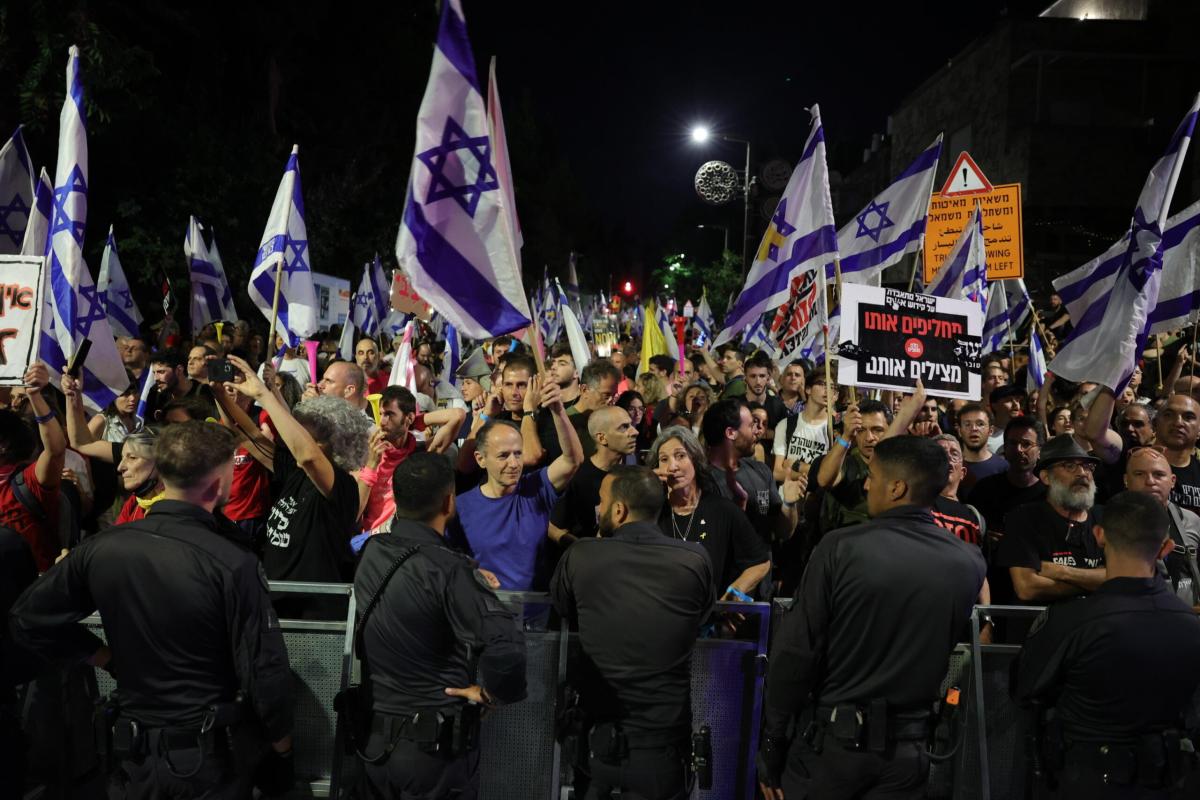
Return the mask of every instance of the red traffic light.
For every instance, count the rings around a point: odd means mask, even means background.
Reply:
[[[623,284],[622,288],[622,292],[626,295],[632,295],[634,288],[632,282],[627,280]]]

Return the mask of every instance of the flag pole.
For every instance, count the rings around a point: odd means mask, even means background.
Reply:
[[[825,267],[822,265],[818,267],[821,295],[823,301],[822,314],[822,333],[824,348],[824,372],[826,384],[826,393],[827,403],[826,414],[828,426],[828,436],[831,442],[834,435],[834,416],[832,388],[833,384],[831,369],[831,354],[829,338],[829,292],[826,286]]]
[[[924,251],[925,234],[923,232],[919,238],[919,242],[918,247],[914,255],[914,263],[911,271],[907,289],[908,292],[913,292],[915,284],[915,279],[917,272],[921,267]]]
[[[1189,379],[1195,378],[1196,351],[1197,341],[1197,333],[1200,328],[1200,323],[1198,323],[1193,325],[1192,341],[1189,353],[1190,357]]]
[[[1162,334],[1155,334],[1157,352],[1157,359],[1156,357],[1158,376],[1158,380],[1156,390],[1158,395],[1161,395],[1163,388],[1163,369],[1162,365],[1164,354]]]
[[[275,353],[275,346],[274,342],[278,316],[278,309],[281,290],[281,280],[284,269],[285,253],[281,252],[279,260],[276,266],[276,270],[273,293],[272,312],[267,345],[267,354]],[[272,361],[275,356],[271,356]]]
[[[843,283],[839,257],[835,256],[834,260],[836,297],[839,304],[841,299]],[[829,362],[828,339],[827,335],[828,323],[828,306],[827,304],[825,321],[826,337],[825,345],[826,347],[826,358],[827,382],[828,380]],[[857,398],[856,389],[853,385],[848,388],[848,398],[851,405],[857,405]],[[820,267],[822,274],[824,273],[824,268]]]

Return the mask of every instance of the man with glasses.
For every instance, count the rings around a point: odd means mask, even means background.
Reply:
[[[989,538],[998,539],[1005,531],[1005,514],[1022,504],[1041,500],[1046,495],[1046,486],[1039,481],[1035,470],[1044,436],[1037,422],[1030,417],[1019,417],[1012,420],[1005,429],[1004,457],[1008,467],[1005,471],[979,480],[967,495],[967,502],[980,510],[986,520]]]
[[[1014,594],[1018,602],[1041,605],[1094,592],[1106,579],[1103,550],[1093,535],[1095,492],[1094,472],[1100,460],[1083,449],[1069,433],[1049,440],[1043,448],[1036,469],[1039,479],[1048,488],[1045,501],[1017,507],[1006,516],[1006,534],[995,557],[995,565],[1008,570]]]
[[[1000,452],[993,453],[987,443],[991,435],[992,420],[990,411],[980,403],[968,403],[959,410],[957,418],[957,433],[962,446],[962,456],[966,473],[962,481],[961,494],[965,496],[977,482],[987,477],[1004,472],[1009,466]]]

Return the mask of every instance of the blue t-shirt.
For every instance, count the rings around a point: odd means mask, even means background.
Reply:
[[[503,590],[527,591],[532,588],[540,553],[546,539],[550,515],[559,495],[549,480],[547,470],[543,468],[523,475],[515,492],[500,498],[489,498],[477,487],[457,497],[457,516],[450,524],[448,533],[452,542],[467,545],[481,566],[495,574]]]

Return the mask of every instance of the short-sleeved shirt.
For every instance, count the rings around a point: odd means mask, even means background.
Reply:
[[[1005,458],[999,453],[993,453],[989,458],[983,461],[972,462],[964,460],[964,465],[972,483],[977,482],[985,478],[1007,471],[1008,464]]]
[[[270,472],[261,464],[243,447],[239,447],[234,454],[234,473],[229,499],[222,512],[232,521],[252,520],[265,517],[270,506]]]
[[[770,560],[770,547],[755,531],[744,512],[729,499],[709,493],[702,493],[696,509],[692,514],[684,515],[674,514],[666,504],[659,518],[659,527],[666,536],[699,543],[707,550],[713,566],[714,575],[719,584],[717,590],[719,594],[747,568]]]
[[[1190,460],[1188,465],[1184,467],[1171,467],[1172,471],[1176,478],[1176,484],[1170,494],[1170,500],[1185,509],[1200,514],[1200,460],[1193,455]]]
[[[949,531],[966,543],[976,545],[982,545],[980,524],[975,510],[968,505],[946,497],[940,496],[935,500],[931,513],[935,524]]]
[[[384,451],[375,470],[365,468],[359,472],[359,479],[369,487],[369,494],[360,522],[360,527],[363,532],[377,533],[389,530],[395,513],[395,500],[393,490],[393,477],[395,470],[417,447],[417,441],[412,433],[408,433],[402,445]]]
[[[774,443],[772,452],[775,456],[810,464],[830,449],[827,419],[822,419],[821,423],[816,425],[810,424],[799,415],[795,418],[795,427],[790,438],[786,435],[789,425],[783,424],[776,427]]]
[[[342,582],[352,579],[354,561],[349,540],[359,532],[357,524],[359,498],[356,480],[347,472],[334,463],[334,485],[328,498],[324,496],[300,466],[282,439],[275,442],[274,473],[279,489],[277,499],[269,512],[267,522],[267,540],[263,560],[266,575],[272,580],[287,581]]]
[[[995,557],[996,564],[1003,568],[1022,567],[1039,570],[1042,562],[1051,562],[1064,566],[1085,569],[1094,569],[1104,566],[1104,553],[1093,534],[1095,518],[1090,511],[1085,521],[1077,522],[1067,519],[1053,509],[1047,501],[1025,504],[1010,512],[1006,518],[1006,532]]]
[[[769,543],[772,538],[772,518],[780,512],[782,501],[770,468],[765,463],[749,458],[741,458],[734,476],[737,482],[747,494],[745,514],[754,529],[764,541]],[[711,464],[709,468],[718,491],[725,499],[735,500],[728,484],[727,472]]]
[[[597,514],[600,486],[608,473],[595,466],[591,459],[586,459],[555,504],[550,519],[551,523],[577,537],[588,537],[596,535],[598,523]]]
[[[1001,473],[981,480],[974,486],[967,498],[967,502],[979,510],[984,516],[989,532],[1003,533],[1006,529],[1005,517],[1012,510],[1024,504],[1039,501],[1046,497],[1047,487],[1039,481],[1027,487],[1015,487],[1008,479],[1007,473]]]
[[[842,466],[842,479],[837,485],[823,492],[820,509],[819,528],[822,534],[838,528],[867,521],[869,517],[865,485],[869,469],[868,465],[857,448],[853,448],[847,455]],[[815,479],[820,469],[821,460],[827,456],[821,456],[810,466],[810,471],[809,494],[822,492]]]
[[[59,495],[58,487],[47,489],[38,482],[36,475],[36,462],[24,466],[12,465],[0,466],[0,524],[13,529],[29,544],[39,571],[45,572],[53,564],[61,549],[58,540],[58,517]],[[41,523],[17,498],[12,483],[19,468],[29,493],[38,502],[47,520]]]
[[[481,566],[495,574],[503,590],[528,591],[534,587],[538,563],[546,541],[551,512],[560,495],[549,480],[547,468],[523,474],[514,492],[498,498],[486,497],[480,486],[457,496],[457,518],[451,521],[447,534],[452,542],[468,547]]]
[[[761,403],[766,411],[768,416],[767,427],[773,429],[776,427],[779,422],[788,416],[788,411],[782,400],[775,393],[768,391]],[[751,399],[747,394],[746,399],[749,403]]]
[[[367,377],[367,394],[381,394],[387,386],[390,375],[381,369],[375,375]]]

